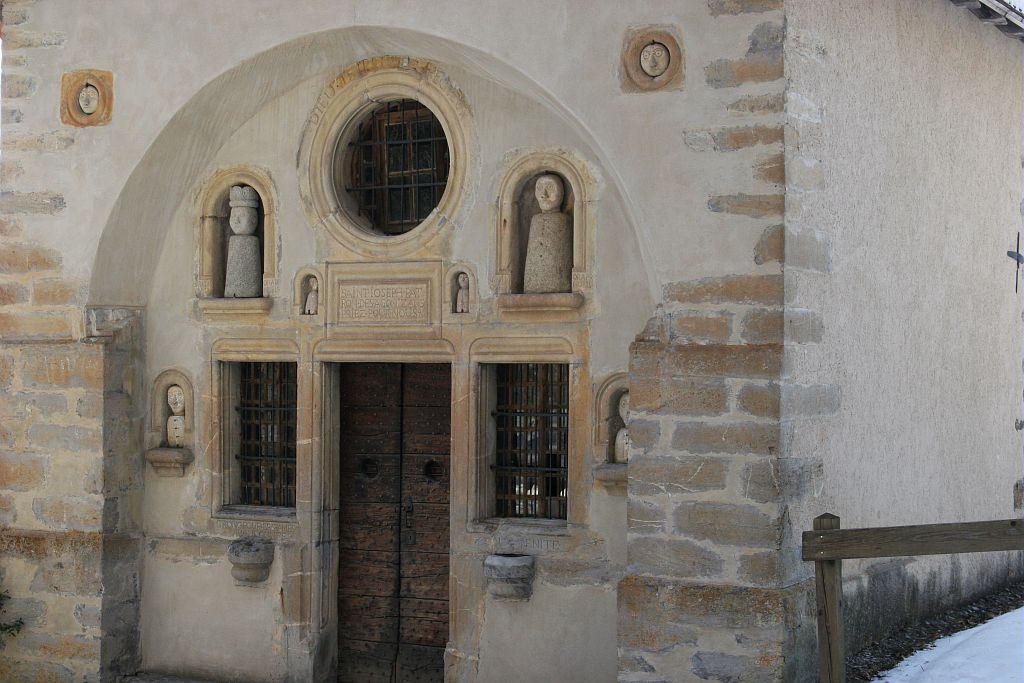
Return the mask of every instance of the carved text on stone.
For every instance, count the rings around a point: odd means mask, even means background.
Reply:
[[[338,286],[338,321],[343,322],[430,322],[429,291],[429,282],[373,284],[358,284],[341,282]]]

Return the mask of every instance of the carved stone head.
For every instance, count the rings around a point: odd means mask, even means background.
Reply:
[[[78,96],[78,101],[79,107],[84,114],[90,115],[96,112],[99,106],[99,100],[100,96],[96,87],[91,84],[86,84],[80,90]]]
[[[457,282],[460,289],[464,289],[468,288],[469,284],[469,279],[468,274],[464,272],[460,272],[457,276]]]
[[[184,414],[185,404],[185,397],[184,392],[180,386],[176,385],[171,385],[167,391],[167,401],[168,405],[171,409],[173,415],[180,416]]]
[[[251,235],[255,233],[258,223],[259,196],[253,187],[242,185],[231,187],[229,197],[230,213],[229,224],[235,235]]]
[[[309,291],[318,291],[318,278],[315,276],[309,276],[308,281]]]
[[[643,48],[640,54],[640,64],[641,68],[646,74],[652,78],[656,78],[667,72],[670,62],[670,54],[668,49],[664,44],[657,42],[652,42]]]
[[[629,392],[627,391],[620,395],[618,403],[618,414],[624,422],[628,422],[629,404]]]
[[[561,179],[557,176],[553,174],[547,174],[539,177],[536,182],[535,189],[535,196],[542,211],[548,213],[560,210],[564,195],[564,190]]]

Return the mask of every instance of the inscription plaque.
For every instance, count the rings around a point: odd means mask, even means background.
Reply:
[[[364,322],[369,321],[392,322],[429,322],[429,282],[413,283],[357,284],[342,282],[339,284],[338,301],[338,321]]]
[[[441,300],[441,262],[414,262],[368,263],[327,263],[328,301],[328,322],[332,334],[372,336],[440,336]]]

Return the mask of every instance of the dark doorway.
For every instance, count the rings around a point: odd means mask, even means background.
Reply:
[[[339,441],[340,461],[340,559],[338,588],[339,636],[339,681],[357,683],[443,681],[443,656],[448,636],[449,560],[449,477],[451,414],[451,369],[449,364],[404,364],[360,363],[340,365]]]

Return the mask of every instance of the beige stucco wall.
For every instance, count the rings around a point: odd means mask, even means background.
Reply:
[[[793,511],[794,530],[809,529],[812,516],[828,511],[841,516],[843,528],[1013,518],[1013,484],[1022,476],[1021,437],[1013,423],[1021,414],[1021,295],[1013,290],[1014,265],[1005,252],[1014,249],[1021,222],[1022,45],[946,1],[829,3],[787,0],[786,367],[782,409],[789,456],[821,461],[824,475],[806,504]],[[919,611],[961,599],[1021,569],[1019,557],[1005,555],[846,563],[847,617],[855,639]]]

